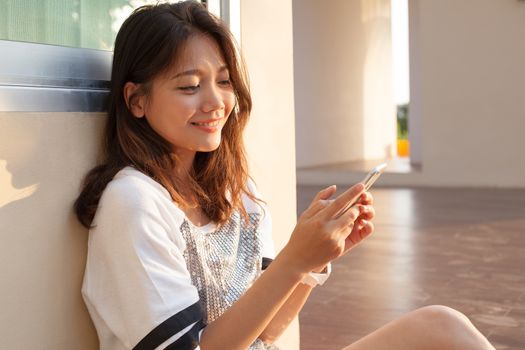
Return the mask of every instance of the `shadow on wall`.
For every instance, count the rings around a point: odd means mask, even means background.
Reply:
[[[32,195],[38,188],[38,184],[34,184],[23,188],[16,188],[12,182],[12,174],[8,171],[7,166],[7,161],[0,158],[0,190],[1,188],[0,197],[0,209],[8,204],[28,197]]]
[[[95,333],[81,297],[80,290],[86,253],[87,232],[77,221],[72,212],[72,204],[78,193],[80,182],[85,173],[95,162],[103,118],[99,116],[70,113],[35,114],[3,113],[0,117],[0,234],[2,243],[0,247],[2,286],[2,312],[0,316],[0,326],[3,331],[3,344],[9,348],[98,349]],[[27,336],[27,327],[31,328],[31,337]]]

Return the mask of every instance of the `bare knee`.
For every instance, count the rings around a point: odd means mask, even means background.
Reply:
[[[362,350],[366,349],[399,350],[495,350],[486,339],[474,326],[465,315],[451,308],[438,305],[434,305],[421,308],[407,314],[393,321],[344,349],[347,350]]]
[[[418,309],[412,313],[413,321],[417,325],[426,331],[435,335],[436,348],[459,349],[494,349],[483,335],[474,326],[467,316],[452,308],[440,305],[432,305]]]
[[[469,319],[465,315],[458,311],[449,307],[441,305],[430,305],[416,310],[414,313],[415,317],[420,321],[424,323],[440,329],[458,328],[469,328],[472,324]]]

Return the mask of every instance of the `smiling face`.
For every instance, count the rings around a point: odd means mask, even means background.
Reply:
[[[186,44],[183,52],[172,69],[156,77],[152,82],[151,89],[144,101],[140,103],[140,109],[131,107],[133,114],[137,117],[145,117],[152,129],[173,145],[174,151],[178,156],[194,158],[196,152],[209,152],[218,148],[221,141],[221,131],[235,105],[235,96],[227,68],[220,49],[216,42],[208,36],[198,34],[190,38]]]

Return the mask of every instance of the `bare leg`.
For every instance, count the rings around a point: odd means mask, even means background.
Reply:
[[[474,326],[466,316],[451,308],[436,305],[424,307],[407,314],[389,323],[383,327],[345,348],[344,350],[442,350],[491,350],[495,349],[488,341]]]

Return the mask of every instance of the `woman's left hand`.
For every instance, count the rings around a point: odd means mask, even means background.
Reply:
[[[373,207],[373,196],[368,192],[364,192],[356,203],[363,206],[352,230],[350,234],[346,237],[345,243],[344,254],[361,242],[364,239],[373,233],[374,229],[374,225],[371,221],[375,216],[375,211]]]

